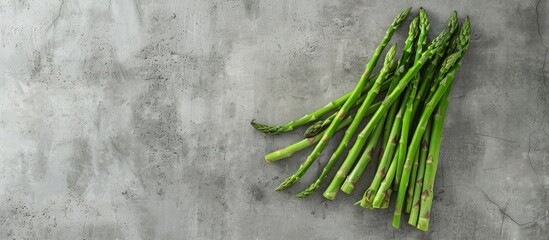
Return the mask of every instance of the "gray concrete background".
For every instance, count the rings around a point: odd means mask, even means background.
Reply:
[[[549,3],[545,1],[356,1],[282,1],[234,0],[220,1],[86,0],[38,1],[4,0],[0,7],[0,239],[549,239],[549,152],[548,89]],[[308,151],[276,164],[266,164],[262,155],[299,139],[302,131],[271,137],[257,133],[248,125],[251,119],[274,124],[294,119],[351,89],[395,14],[406,6],[425,6],[432,21],[431,35],[438,33],[452,10],[471,17],[473,29],[472,42],[456,82],[446,123],[430,231],[423,233],[405,225],[399,231],[390,226],[392,211],[368,211],[352,205],[361,195],[372,177],[371,168],[354,194],[327,201],[319,193],[305,200],[293,198],[293,194],[306,187],[319,172],[319,165],[315,164],[297,186],[281,193],[272,191],[280,181],[296,170]],[[406,31],[400,30],[393,39],[401,45]],[[325,153],[319,163],[327,162]]]

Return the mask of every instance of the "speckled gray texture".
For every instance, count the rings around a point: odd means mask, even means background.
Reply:
[[[282,1],[236,0],[216,1],[86,0],[38,1],[5,0],[0,6],[0,239],[549,239],[549,104],[549,64],[546,60],[549,43],[549,3],[545,1],[356,1]],[[304,160],[308,150],[275,164],[266,164],[262,155],[299,139],[303,130],[275,137],[265,136],[253,130],[248,123],[254,118],[265,123],[283,123],[322,105],[352,88],[396,12],[410,5],[416,7],[425,6],[432,21],[431,36],[440,31],[452,9],[471,17],[473,29],[472,42],[456,81],[446,123],[430,231],[423,233],[405,225],[399,231],[390,226],[392,211],[368,211],[353,205],[365,189],[372,176],[372,166],[351,197],[340,194],[335,201],[325,200],[319,193],[305,200],[293,198],[292,194],[307,186],[320,171],[316,162],[297,186],[278,194],[272,190]],[[406,31],[401,28],[393,38],[401,44]],[[326,163],[326,153],[318,163]]]

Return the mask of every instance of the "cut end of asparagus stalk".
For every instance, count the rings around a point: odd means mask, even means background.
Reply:
[[[386,209],[388,208],[390,204],[390,200],[392,192],[392,189],[388,189],[387,195],[385,197],[380,207],[380,209]]]
[[[340,189],[345,193],[348,194],[352,193],[352,192],[354,189],[354,185],[350,183],[344,183]]]
[[[396,214],[394,215],[393,216],[392,225],[393,227],[398,229],[400,226],[400,222],[401,216],[399,213],[398,215]]]
[[[417,226],[418,229],[423,231],[427,231],[429,226],[429,219],[421,218],[419,218]]]
[[[409,220],[408,223],[413,226],[416,226],[417,225],[418,217],[418,213],[419,215],[418,211],[416,211],[412,210],[409,216]]]
[[[270,153],[266,155],[265,154],[265,158],[266,162],[271,163],[275,161],[277,161],[292,155],[292,153],[285,154],[281,154],[280,151],[275,151]]]
[[[331,200],[335,199],[337,192],[335,191],[331,192],[324,192],[323,195],[326,199]]]

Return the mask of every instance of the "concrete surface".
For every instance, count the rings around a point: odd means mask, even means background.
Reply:
[[[220,1],[86,0],[38,1],[4,0],[0,7],[0,239],[549,239],[549,124],[547,47],[549,43],[549,3],[545,1],[382,1],[282,1],[234,0]],[[392,211],[368,211],[352,205],[360,196],[372,177],[371,170],[351,197],[341,195],[334,201],[327,201],[318,194],[304,200],[291,197],[310,183],[320,170],[316,163],[298,185],[281,194],[273,191],[280,181],[296,169],[309,151],[272,165],[264,163],[263,155],[299,139],[301,131],[276,137],[263,136],[248,126],[253,117],[265,123],[283,123],[318,107],[352,88],[390,21],[397,12],[409,5],[416,7],[425,6],[431,18],[433,35],[439,32],[453,9],[471,17],[473,28],[472,43],[455,85],[446,126],[430,231],[425,234],[406,225],[397,231],[390,226]],[[400,30],[393,40],[401,44],[406,31]],[[326,153],[319,163],[326,163]]]

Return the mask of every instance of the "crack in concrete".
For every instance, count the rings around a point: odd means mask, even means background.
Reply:
[[[540,186],[543,191],[546,196],[547,194],[547,193],[541,181],[541,179],[537,171],[536,171],[534,166],[530,157],[531,147],[531,139],[534,132],[532,132],[529,134],[528,143],[528,147],[527,158],[530,166],[532,170],[536,176],[540,185]]]
[[[541,44],[545,49],[544,58],[541,75],[541,84],[545,87],[543,88],[538,88],[538,94],[542,97],[543,102],[545,103],[544,106],[547,106],[547,99],[544,94],[539,94],[542,89],[547,92],[547,87],[548,87],[545,76],[545,66],[547,61],[547,57],[549,49],[544,43],[543,35],[541,33],[541,27],[539,17],[540,17],[539,10],[539,6],[543,0],[538,0],[538,1],[535,7],[536,15],[537,32],[539,36]],[[543,130],[545,133],[545,129],[541,127],[543,123],[547,114],[547,109],[543,109],[542,118],[538,125],[537,129],[529,133],[528,142],[528,146],[527,159],[530,165],[532,170],[536,176],[541,188],[544,193],[544,197],[547,197],[547,192],[539,175],[535,169],[530,157],[531,149],[531,140],[532,136],[536,131]]]
[[[57,16],[56,16],[52,22],[48,27],[49,28],[47,28],[45,33],[49,32],[50,28],[56,25],[62,13],[62,10],[65,3],[65,0],[61,0],[61,4],[60,4]]]
[[[502,215],[503,216],[507,217],[512,221],[518,226],[521,227],[529,224],[535,221],[531,221],[526,223],[520,223],[513,218],[507,213],[505,212],[507,207],[508,207],[509,201],[507,202],[504,208],[503,208],[497,203],[491,199],[483,189],[478,186],[477,186],[482,193],[486,200],[493,204],[497,206],[498,209]],[[503,225],[503,220],[502,223]]]
[[[506,166],[502,166],[498,167],[486,168],[480,169],[485,171],[490,170],[494,170],[503,168]]]
[[[142,14],[140,9],[139,6],[138,0],[134,0],[135,7],[138,15],[140,25],[142,22]]]
[[[489,135],[485,134],[478,133],[474,133],[474,135],[486,137],[490,138],[497,139],[508,142],[513,143],[517,142],[516,141],[503,138]]]
[[[545,48],[544,61],[543,60],[542,73],[543,83],[546,89],[548,88],[545,77],[545,67],[547,59],[548,51],[549,53],[549,48],[544,44],[543,37],[541,33],[541,30],[539,18],[539,6],[542,0],[538,0],[538,1],[535,8],[536,13],[537,31],[541,41],[542,46]]]

